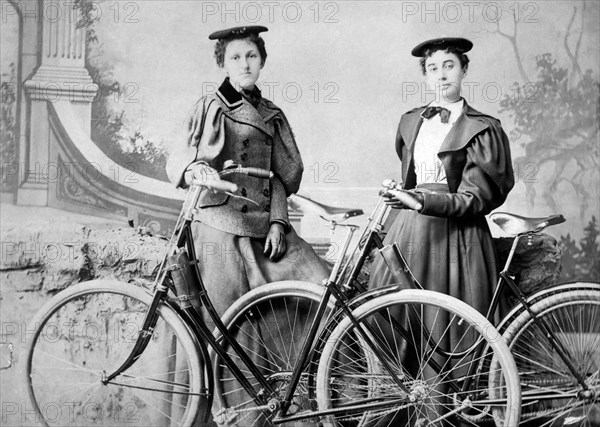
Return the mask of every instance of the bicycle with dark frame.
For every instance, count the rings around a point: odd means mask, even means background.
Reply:
[[[395,246],[384,247],[378,233],[387,208],[381,199],[353,252],[360,252],[355,263],[352,256],[345,256],[356,227],[337,222],[363,212],[329,207],[304,199],[304,204],[321,213],[335,226],[348,228],[342,251],[325,286],[289,281],[265,285],[245,295],[219,319],[204,289],[189,227],[202,182],[191,187],[151,292],[136,285],[110,280],[95,280],[77,284],[55,295],[35,316],[36,331],[30,343],[26,363],[25,378],[35,411],[43,425],[125,425],[134,422],[144,425],[189,425],[207,423],[216,396],[215,421],[242,424],[245,417],[257,423],[280,423],[303,420],[372,425],[392,412],[405,411],[418,424],[466,422],[473,425],[490,418],[496,425],[511,426],[519,421],[520,391],[516,367],[509,350],[488,320],[467,304],[445,295],[420,289]],[[372,247],[382,250],[403,279],[409,280],[417,289],[400,291],[398,285],[367,292],[356,279]],[[379,329],[382,323],[423,356],[418,362],[428,367],[427,375],[404,372]],[[414,331],[392,316],[382,316],[382,311],[394,308],[411,313],[412,322],[424,311],[436,313],[446,324],[431,324]],[[334,346],[354,340],[358,343],[357,363],[345,364],[335,358],[349,355]],[[268,171],[233,166],[220,174],[242,173],[268,179]],[[194,307],[199,300],[216,324],[216,332],[210,331]],[[255,347],[241,348],[235,338],[236,334],[249,332],[256,338]],[[453,337],[451,346],[442,348],[448,325],[460,325],[460,337]],[[210,188],[234,194],[236,186],[225,181]],[[461,336],[475,342],[466,352],[461,349]],[[283,336],[294,336],[291,342],[279,343],[276,332]],[[449,394],[435,395],[442,381]],[[450,405],[440,413],[426,408]],[[351,366],[354,372],[339,371],[343,367]],[[377,311],[377,322],[367,321]],[[341,387],[352,387],[348,397]],[[390,182],[385,189],[393,191],[394,185]],[[240,390],[231,389],[231,384],[239,384]]]

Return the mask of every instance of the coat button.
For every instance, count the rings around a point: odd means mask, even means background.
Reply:
[[[241,194],[244,198],[245,197],[247,196],[247,192],[245,188],[242,188],[241,190]]]
[[[271,142],[272,141],[269,140],[265,141],[266,146],[271,146]]]
[[[246,153],[242,153],[241,156],[241,160],[243,161],[247,160],[248,156],[248,154]]]
[[[249,141],[250,140],[247,139],[243,140],[243,144],[245,148],[246,147],[249,145]]]
[[[270,204],[266,204],[268,205],[265,205],[264,210],[266,212],[270,212]]]
[[[263,194],[265,197],[269,197],[270,194],[269,189],[265,189],[263,190]]]
[[[243,205],[241,209],[242,214],[243,213],[247,213],[248,209],[247,205]]]

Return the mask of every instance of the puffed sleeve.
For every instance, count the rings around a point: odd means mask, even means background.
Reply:
[[[508,138],[500,126],[499,122],[494,122],[488,129],[475,137],[466,147],[466,161],[460,184],[456,193],[423,193],[424,200],[422,214],[441,217],[465,217],[477,215],[485,215],[503,203],[514,184],[514,179]]]
[[[287,196],[297,192],[299,188],[304,168],[302,159],[299,151],[290,125],[281,109],[278,117],[274,118],[275,132],[273,140],[273,144],[271,168],[279,178]]]
[[[214,168],[214,161],[221,152],[225,144],[224,118],[222,109],[218,101],[210,97],[202,97],[194,106],[185,122],[181,134],[177,138],[168,160],[166,167],[168,178],[178,187],[185,187],[184,173],[198,163],[205,163]]]

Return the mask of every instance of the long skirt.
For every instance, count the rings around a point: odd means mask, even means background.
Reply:
[[[314,251],[311,246],[298,236],[293,229],[286,234],[287,250],[285,254],[280,260],[273,262],[263,255],[265,238],[253,238],[235,235],[215,229],[196,220],[192,225],[195,248],[205,288],[217,312],[221,316],[239,298],[251,290],[268,283],[285,280],[295,280],[321,284],[329,275],[329,270],[326,264]],[[278,322],[278,317],[286,316],[291,307],[270,307],[269,313],[260,313],[261,325],[247,324],[245,330],[236,330],[235,339],[247,353],[265,375],[282,369],[282,360],[272,356],[280,349],[273,348],[273,353],[264,351],[263,346],[270,348],[284,345],[288,348],[300,349],[302,343],[300,338],[295,336],[283,336],[287,330],[277,327],[283,322]],[[262,413],[248,409],[255,405],[237,381],[231,380],[223,384],[228,408],[242,404],[242,411],[228,423],[223,421],[227,416],[222,413],[214,418],[220,424],[257,426],[271,424]],[[310,319],[305,315],[295,320],[294,332],[308,330]],[[258,383],[234,354],[233,359],[254,386]],[[289,365],[283,369],[288,370],[292,368],[297,354],[287,354]],[[202,315],[209,327],[214,324],[203,309]],[[299,306],[294,310],[301,315],[307,310]],[[213,412],[224,409],[214,405]],[[265,331],[265,324],[270,326]],[[215,396],[215,404],[219,400]]]
[[[472,306],[485,315],[492,297],[497,275],[495,250],[490,232],[484,216],[464,218],[446,218],[423,215],[411,210],[401,210],[384,240],[385,245],[396,242],[405,258],[412,273],[425,289],[436,291],[455,297]],[[370,290],[395,283],[381,256],[377,256],[373,263],[369,285]]]
[[[472,306],[485,315],[490,304],[497,277],[495,251],[491,235],[484,215],[467,218],[446,218],[423,215],[413,210],[400,210],[384,241],[384,245],[397,243],[410,269],[423,288],[443,293],[459,299]],[[398,344],[396,349],[400,363],[409,374],[422,380],[436,381],[437,373],[429,366],[419,367],[416,354],[411,346],[396,337]],[[461,351],[470,347],[478,337],[474,334],[468,337],[463,336],[464,332],[458,327],[452,327],[438,345],[443,348]],[[377,255],[372,267],[369,288],[374,289],[395,283],[381,255]],[[432,328],[434,322],[438,325],[447,323],[447,319],[442,319],[430,309],[423,313],[423,327]],[[388,416],[393,425],[411,425],[412,415],[404,412]],[[453,405],[441,397],[434,411],[440,415],[448,411]],[[446,186],[435,185],[435,191],[448,191]],[[443,396],[448,391],[441,385],[437,396]],[[396,313],[397,319],[407,319],[407,313]],[[434,338],[436,331],[430,329]],[[405,287],[410,287],[406,284],[399,284]],[[444,363],[441,359],[437,363]]]

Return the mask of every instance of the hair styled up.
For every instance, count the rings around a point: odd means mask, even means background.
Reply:
[[[432,48],[425,51],[425,55],[419,59],[419,63],[423,74],[426,75],[426,62],[427,58],[431,57],[436,51],[442,50],[447,53],[451,53],[455,54],[458,58],[462,68],[465,72],[468,69],[469,59],[467,55],[463,51],[463,50],[455,46],[448,46],[444,48]]]
[[[215,46],[214,55],[218,66],[221,68],[224,66],[224,60],[226,48],[229,43],[234,40],[246,40],[256,45],[260,55],[261,59],[261,65],[265,64],[267,56],[264,40],[259,36],[255,34],[250,34],[239,37],[235,37],[224,39],[220,39],[216,42]]]

